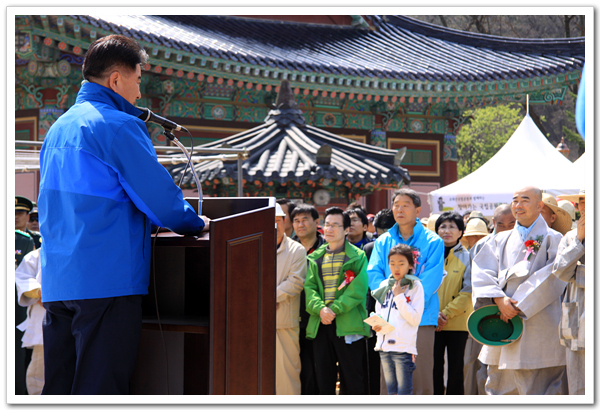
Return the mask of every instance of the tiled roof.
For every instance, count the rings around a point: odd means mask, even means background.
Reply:
[[[296,108],[289,83],[283,81],[276,109],[271,110],[264,124],[230,137],[211,143],[202,145],[202,148],[216,148],[226,144],[234,148],[246,148],[250,153],[249,158],[244,161],[242,166],[244,179],[250,182],[258,180],[265,184],[272,181],[277,183],[315,181],[322,178],[345,182],[358,183],[362,186],[379,184],[397,186],[398,182],[410,183],[410,178],[407,171],[399,165],[397,150],[385,149],[366,144],[359,143],[306,124],[301,110]],[[219,161],[199,162],[195,167],[198,178],[202,181],[226,177],[237,180],[237,164]],[[179,181],[186,164],[167,167],[175,181]],[[191,181],[192,176],[188,170],[184,182],[187,186]]]
[[[71,16],[84,22],[161,46],[209,57],[273,68],[369,78],[428,81],[480,81],[511,80],[563,73],[583,68],[585,38],[553,39],[516,39],[469,33],[437,26],[403,16],[371,16],[375,29],[371,30],[360,27],[323,25],[252,19],[239,17],[199,15],[183,16],[150,16],[99,15],[95,16]]]

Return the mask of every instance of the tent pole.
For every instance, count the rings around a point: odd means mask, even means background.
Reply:
[[[529,94],[527,94],[526,97],[526,113],[528,117],[529,115]]]

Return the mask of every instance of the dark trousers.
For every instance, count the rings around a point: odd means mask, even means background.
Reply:
[[[434,366],[433,370],[434,376],[434,394],[439,395],[444,395],[444,357],[445,351],[447,348],[448,364],[448,369],[447,386],[445,392],[446,395],[464,395],[464,355],[465,347],[468,336],[468,332],[464,331],[441,331],[435,333],[434,352]]]
[[[336,324],[335,320],[329,325],[320,324],[317,334],[313,342],[316,377],[320,395],[335,395],[337,375],[336,361],[339,365],[340,381],[344,386],[343,394],[358,395],[363,395],[367,393],[366,344],[365,338],[361,339],[350,344],[346,344],[345,338],[336,336]]]
[[[300,329],[300,341],[299,339],[300,347],[301,371],[300,375],[301,383],[301,395],[317,395],[319,390],[316,379],[313,348],[313,340],[306,339],[306,327]]]
[[[380,370],[381,368],[379,351],[374,350],[376,345],[377,337],[375,332],[371,331],[371,336],[367,341],[367,354],[369,378],[369,390],[368,394],[373,395],[380,395],[382,374]],[[367,315],[369,315],[375,311],[375,300],[371,295],[369,290],[366,303],[367,311]]]
[[[28,393],[26,382],[26,372],[31,360],[32,352],[32,348],[22,348],[22,340],[24,333],[15,328],[15,395],[27,395]],[[27,307],[18,306],[18,294],[15,286],[15,325],[21,324],[27,317]]]
[[[142,319],[141,295],[70,301],[45,302],[46,316],[43,326],[44,347],[45,383],[42,394],[83,394],[96,395],[100,394],[121,395],[129,393],[129,383],[133,372],[140,340]]]

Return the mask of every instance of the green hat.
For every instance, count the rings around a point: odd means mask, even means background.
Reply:
[[[494,304],[482,307],[472,312],[469,317],[467,323],[468,330],[471,336],[479,343],[490,346],[502,346],[510,344],[519,339],[523,330],[523,323],[521,318],[517,315],[511,319],[507,323],[501,320],[498,306]]]
[[[32,201],[25,197],[21,196],[15,196],[15,210],[27,211],[28,213],[33,209],[33,205]]]

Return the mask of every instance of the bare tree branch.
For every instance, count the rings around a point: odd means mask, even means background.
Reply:
[[[565,36],[566,38],[570,38],[571,36],[570,24],[571,20],[576,16],[571,16],[565,15],[563,16],[564,22]]]

